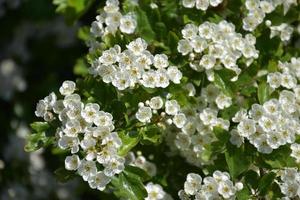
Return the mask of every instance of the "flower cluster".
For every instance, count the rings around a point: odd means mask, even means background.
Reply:
[[[183,6],[187,8],[191,8],[196,7],[196,9],[200,10],[205,11],[207,10],[209,6],[216,7],[224,1],[222,0],[182,0],[182,2]]]
[[[271,31],[270,38],[272,38],[276,36],[279,36],[281,40],[281,41],[286,42],[290,41],[292,34],[294,30],[294,28],[290,25],[286,23],[283,23],[277,26],[271,26],[271,21],[267,20],[266,23],[268,27],[269,27]]]
[[[61,95],[63,95],[64,99],[57,99],[57,96],[53,93],[44,99],[39,101],[36,112],[35,112],[38,117],[43,117],[47,121],[52,121],[56,119],[61,123],[61,127],[57,129],[58,147],[65,150],[70,150],[72,155],[66,157],[65,162],[65,169],[77,171],[79,175],[81,175],[84,180],[88,182],[91,188],[95,189],[104,190],[106,186],[114,175],[123,171],[124,167],[125,159],[118,155],[118,148],[123,144],[117,133],[112,131],[114,130],[113,118],[111,114],[100,110],[100,106],[95,103],[90,103],[84,104],[78,94],[74,93],[76,86],[74,82],[70,81],[65,81],[59,89]],[[103,166],[103,170],[99,170],[99,166]],[[59,117],[54,117],[56,113]]]
[[[291,62],[279,62],[278,67],[281,72],[279,72],[269,73],[267,77],[267,81],[271,88],[275,89],[280,87],[281,86],[288,89],[293,89],[295,93],[298,102],[298,99],[300,102],[300,87],[297,83],[297,79],[300,79],[300,67],[299,69],[300,62],[300,58],[297,58],[293,57],[292,59],[291,57]]]
[[[218,70],[224,67],[234,71],[237,76],[232,80],[236,80],[241,71],[236,62],[243,56],[247,60],[245,64],[250,65],[254,59],[258,58],[259,51],[255,48],[256,39],[252,34],[248,34],[244,37],[240,34],[235,32],[235,25],[226,21],[222,21],[217,24],[209,22],[205,22],[198,27],[193,24],[187,24],[182,31],[183,38],[178,43],[177,51],[184,55],[189,55],[190,63],[191,68],[197,71],[201,71],[205,70],[210,81],[214,80],[213,70]]]
[[[139,38],[126,45],[127,49],[121,52],[121,47],[117,45],[112,48],[103,52],[101,56],[95,61],[89,71],[95,76],[101,76],[103,81],[106,83],[111,83],[120,90],[123,90],[130,87],[134,87],[136,84],[140,84],[148,88],[154,88],[156,87],[165,88],[169,85],[171,80],[174,84],[179,84],[182,77],[182,74],[176,66],[169,66],[168,57],[164,54],[160,54],[152,55],[147,49],[147,44],[145,40]]]
[[[235,199],[235,195],[237,191],[243,189],[243,185],[240,181],[234,185],[230,178],[229,174],[227,172],[215,171],[212,176],[205,177],[203,181],[201,176],[197,174],[193,173],[188,174],[186,180],[184,184],[184,190],[180,190],[178,194],[181,200],[185,200],[190,199],[190,196],[195,196],[195,199],[222,199],[220,198],[229,199]]]
[[[148,194],[148,196],[144,199],[147,200],[173,200],[173,199],[170,195],[165,192],[161,186],[162,185],[151,183],[153,182],[149,182],[145,187]]]
[[[233,129],[231,132],[232,135],[230,140],[234,145],[240,146],[243,141],[243,138],[247,138],[251,144],[253,144],[257,148],[259,152],[266,153],[271,153],[273,149],[276,149],[283,145],[288,144],[294,143],[295,139],[295,135],[300,133],[296,131],[299,130],[300,125],[298,117],[291,117],[294,116],[298,116],[297,111],[299,107],[296,102],[296,97],[294,93],[290,91],[284,90],[279,93],[279,99],[273,98],[266,102],[262,105],[257,104],[253,104],[251,108],[248,113],[243,109],[236,113],[236,114],[232,121],[238,123],[237,129]]]
[[[229,107],[232,103],[231,98],[225,95],[217,89],[214,85],[210,84],[207,87],[202,89],[202,93],[200,97],[195,98],[195,105],[181,107],[175,99],[171,99],[171,94],[167,95],[167,99],[165,101],[159,96],[154,97],[144,103],[140,103],[139,108],[136,114],[136,118],[141,122],[148,123],[154,118],[158,118],[160,119],[158,124],[163,124],[167,125],[167,143],[174,151],[179,150],[182,155],[186,158],[188,162],[194,165],[200,166],[207,161],[202,159],[202,154],[206,147],[214,141],[217,141],[213,133],[213,127],[219,127],[228,130],[229,128],[229,121],[217,116],[219,110]],[[188,85],[189,90],[194,91],[193,84]],[[175,135],[174,132],[178,132]]]
[[[137,151],[137,156],[133,153],[135,152],[129,152],[127,156],[126,157],[126,164],[138,167],[142,169],[147,172],[150,176],[155,176],[157,171],[156,165],[153,163],[147,160],[146,159],[142,154],[143,153],[139,151],[138,153]]]
[[[284,200],[285,199],[296,198],[294,199],[300,198],[300,175],[299,170],[298,172],[296,168],[286,168],[280,172],[281,174],[280,179],[281,177],[281,181],[279,184],[281,191],[285,196]]]
[[[252,31],[256,29],[257,26],[261,24],[264,20],[265,16],[275,10],[277,6],[283,5],[284,9],[284,14],[286,14],[292,4],[297,5],[297,0],[246,0],[245,5],[245,6],[248,11],[247,15],[243,20],[243,29],[248,31]]]
[[[91,24],[91,28],[90,30],[94,37],[100,37],[104,36],[108,34],[115,34],[118,29],[123,33],[130,34],[134,33],[135,30],[137,26],[137,23],[135,15],[133,13],[129,13],[123,16],[119,10],[119,1],[117,0],[107,0],[106,2],[106,6],[104,7],[104,11],[99,15],[96,17],[96,21],[95,21]]]

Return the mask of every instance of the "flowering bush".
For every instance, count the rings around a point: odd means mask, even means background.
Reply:
[[[80,59],[74,70],[79,77],[75,80],[67,80],[63,82],[58,92],[53,92],[37,103],[35,115],[41,119],[31,124],[33,133],[27,137],[26,151],[35,151],[41,147],[55,149],[60,157],[65,158],[56,174],[66,181],[77,174],[92,188],[121,199],[145,200],[190,199],[300,199],[300,87],[298,83],[300,64],[300,4],[295,0],[175,0],[154,1],[150,0],[108,0],[99,5],[98,14],[90,27],[83,26],[78,34],[89,48],[86,57]],[[74,21],[86,12],[90,12],[94,1],[80,0],[76,3],[72,1],[54,1],[58,11],[64,14],[69,21]]]

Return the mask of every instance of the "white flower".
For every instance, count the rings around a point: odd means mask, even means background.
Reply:
[[[192,52],[193,49],[189,41],[184,39],[180,39],[182,40],[179,40],[177,48],[177,51],[183,55],[187,55],[188,53]]]
[[[153,61],[154,66],[158,69],[160,69],[168,67],[169,63],[168,61],[168,57],[164,54],[156,54],[154,57],[154,63]]]
[[[147,45],[146,41],[141,38],[137,38],[137,39],[131,42],[127,45],[126,46],[132,53],[136,55],[140,55],[141,53],[147,49]]]
[[[95,176],[97,172],[97,170],[96,165],[94,161],[90,161],[82,160],[79,166],[78,171],[79,175],[81,175],[84,180],[87,181],[91,176]]]
[[[179,112],[180,108],[180,107],[177,101],[175,100],[168,100],[167,102],[166,100],[165,106],[165,110],[168,115],[175,115]]]
[[[264,112],[263,107],[261,105],[257,104],[253,104],[251,107],[251,110],[249,111],[249,115],[253,120],[257,121],[263,116]]]
[[[62,149],[66,149],[71,148],[71,153],[77,153],[79,150],[79,141],[78,137],[74,137],[62,136],[58,141],[58,146]]]
[[[146,123],[151,121],[152,116],[152,112],[151,108],[146,106],[141,106],[143,107],[140,107],[138,111],[135,116],[136,116],[137,119],[141,122]]]
[[[267,82],[269,83],[270,87],[275,88],[273,89],[280,87],[281,83],[281,73],[277,72],[273,73],[269,73],[267,77]]]
[[[289,89],[293,89],[292,88],[296,87],[297,83],[297,82],[296,78],[291,75],[292,74],[287,73],[283,73],[281,76],[281,84],[284,88],[285,87]]]
[[[232,144],[238,146],[236,147],[240,147],[244,142],[244,137],[241,136],[236,129],[234,129],[229,133],[231,134],[230,141]]]
[[[164,69],[160,69],[156,71],[156,87],[166,88],[169,84],[169,79],[166,73],[166,70]]]
[[[124,166],[125,160],[124,158],[117,156],[115,156],[111,158],[108,162],[103,164],[105,168],[104,171],[104,173],[105,175],[110,177],[116,175],[114,174],[118,174],[124,170]]]
[[[295,158],[297,163],[300,163],[300,144],[295,143],[290,146],[290,147],[292,151],[291,156]]]
[[[196,0],[196,8],[202,10],[202,11],[206,11],[208,9],[209,5],[209,0]]]
[[[185,25],[184,29],[181,31],[184,39],[192,39],[197,36],[198,31],[198,27],[196,25],[192,24],[188,24],[186,25]]]
[[[263,108],[266,113],[272,115],[277,115],[279,111],[279,103],[277,99],[272,99],[268,101],[263,104]]]
[[[48,109],[48,104],[43,100],[39,100],[39,101],[36,107],[35,115],[38,117],[44,117],[44,116],[46,113]]]
[[[158,110],[162,108],[163,106],[163,101],[161,97],[159,96],[155,97],[154,97],[150,99],[149,105],[151,108],[152,109]]]
[[[183,0],[182,3],[184,7],[189,8],[193,8],[195,4],[195,0]]]
[[[242,136],[244,137],[248,137],[250,136],[256,132],[256,128],[255,121],[250,119],[245,119],[243,120],[238,124],[237,129],[238,133]]]
[[[235,194],[235,189],[232,182],[229,180],[225,180],[227,181],[222,181],[219,183],[218,190],[219,194],[221,194],[224,198],[228,199],[229,198]]]
[[[176,136],[175,144],[177,147],[177,148],[185,150],[186,149],[188,149],[191,143],[191,139],[190,136],[184,133],[178,133]]]
[[[215,57],[209,55],[206,55],[202,56],[202,57],[199,64],[201,66],[208,70],[208,69],[212,69],[215,65],[216,61]]]
[[[187,176],[186,182],[184,184],[184,189],[185,193],[186,193],[190,195],[194,195],[201,189],[202,179],[200,175],[193,173],[189,173]]]
[[[118,53],[115,48],[110,48],[110,49],[103,51],[102,55],[99,58],[99,62],[103,64],[104,65],[110,65],[114,64],[117,60],[117,57]]]
[[[136,28],[137,24],[135,17],[130,14],[126,15],[124,15],[120,20],[120,28],[121,32],[129,34],[135,33],[134,32]]]
[[[222,3],[224,1],[222,0],[210,0],[210,5],[214,7],[215,7]]]
[[[178,84],[179,84],[182,77],[182,74],[180,70],[175,66],[170,66],[169,68],[168,66],[167,73],[168,77],[173,83]]]
[[[161,186],[157,184],[154,184],[151,182],[149,183],[145,186],[146,192],[147,190],[148,196],[144,199],[147,200],[160,200],[164,199],[164,198],[166,194],[163,190]]]
[[[95,119],[95,118],[97,115],[99,111],[100,107],[98,104],[94,103],[88,103],[87,105],[86,103],[84,110],[81,111],[81,115],[88,123],[92,123]]]
[[[64,81],[62,85],[59,89],[60,93],[65,96],[68,95],[72,94],[75,91],[76,85],[73,81]]]
[[[248,118],[247,114],[247,110],[246,109],[242,109],[238,111],[232,119],[233,122],[237,123],[242,121],[243,120]]]
[[[66,135],[66,136],[73,137],[77,137],[78,133],[81,132],[81,128],[80,124],[78,120],[71,120],[73,121],[68,121],[66,124],[66,126],[64,130],[63,130]]]
[[[275,119],[270,117],[264,116],[262,116],[259,120],[258,122],[259,124],[265,132],[269,132],[275,130],[276,128],[276,124]]]
[[[217,118],[217,111],[210,108],[206,108],[200,113],[199,117],[200,115],[200,118],[202,121],[204,125],[210,125],[214,124]]]
[[[108,183],[112,180],[102,172],[97,172],[97,174],[93,176],[89,177],[88,182],[91,188],[93,189],[97,188],[98,190],[103,191]]]
[[[207,41],[199,36],[194,36],[196,37],[193,37],[190,43],[190,44],[193,48],[193,49],[196,53],[200,53],[204,51],[208,46],[208,45]]]
[[[95,125],[100,126],[112,127],[110,128],[113,129],[113,118],[111,114],[103,111],[100,111],[95,117],[94,121]]]
[[[75,155],[75,154],[71,156],[67,156],[65,160],[65,168],[68,170],[77,170],[80,164],[80,157],[79,159],[78,155]]]
[[[222,94],[219,94],[215,101],[219,109],[229,108],[227,107],[231,106],[232,102],[232,101],[231,97],[224,95],[226,94],[220,93]]]
[[[173,117],[173,122],[176,126],[178,128],[182,128],[185,124],[187,119],[186,118],[185,114],[181,113],[177,114]]]

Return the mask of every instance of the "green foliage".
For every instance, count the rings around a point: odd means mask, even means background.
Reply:
[[[92,4],[93,4],[94,0],[53,0],[53,4],[57,6],[56,10],[57,12],[62,14],[65,16],[68,23],[73,23],[81,17],[89,8]]]
[[[112,186],[113,184],[115,190],[114,193],[118,198],[124,199],[139,200],[143,200],[146,196],[147,198],[147,191],[146,191],[142,182],[141,174],[141,170],[133,169],[131,166],[128,170],[128,168],[126,169],[120,174],[115,178],[112,181]]]
[[[35,122],[30,125],[34,133],[28,135],[26,140],[27,142],[24,148],[24,149],[26,152],[30,152],[35,151],[43,147],[45,147],[53,143],[53,137],[49,137],[46,135],[46,131],[50,128],[50,125],[46,122]]]
[[[230,174],[232,177],[234,179],[239,178],[237,177],[246,171],[247,171],[252,163],[252,159],[251,155],[247,152],[243,146],[239,148],[236,147],[230,144],[228,144],[226,149],[225,156],[228,167]]]

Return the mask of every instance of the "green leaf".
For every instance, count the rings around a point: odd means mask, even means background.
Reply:
[[[153,42],[153,41],[155,38],[155,33],[152,28],[149,20],[147,15],[145,11],[144,11],[139,7],[135,7],[135,11],[137,18],[137,25],[138,23],[137,29],[137,33],[144,39],[149,43]]]
[[[261,156],[262,163],[263,162],[269,165],[270,167],[268,168],[277,169],[281,169],[287,167],[297,167],[297,165],[294,159],[290,156],[291,152],[291,149],[287,146],[281,146],[281,147],[275,150],[270,154],[263,155],[259,155]]]
[[[175,53],[177,53],[177,46],[179,39],[179,38],[176,34],[175,32],[171,31],[169,31],[168,36],[168,45],[171,51]]]
[[[138,144],[140,140],[140,136],[139,135],[136,131],[132,131],[127,133],[124,132],[126,131],[121,131],[123,132],[119,132],[119,136],[122,141],[122,145],[119,150],[118,153],[120,156],[124,156],[127,155],[128,152]]]
[[[260,179],[260,180],[258,184],[258,188],[259,194],[263,196],[264,195],[267,193],[271,186],[276,176],[277,175],[273,172],[271,172],[266,174]]]
[[[88,74],[88,64],[86,63],[84,59],[80,58],[81,59],[77,59],[76,63],[73,70],[74,74],[78,75],[82,75],[83,76]]]
[[[252,158],[245,150],[244,146],[242,146],[239,148],[236,147],[230,144],[228,144],[227,147],[227,151],[225,152],[225,156],[227,164],[229,169],[230,175],[231,175],[233,179],[235,179],[241,174],[248,170],[252,162]]]
[[[142,137],[142,141],[140,141],[144,144],[157,144],[162,142],[162,133],[159,127],[155,125],[151,125],[146,127],[142,129],[141,128]]]
[[[31,124],[30,125],[30,126],[34,131],[39,132],[43,132],[49,129],[50,127],[50,125],[46,122],[35,122]]]
[[[77,33],[77,37],[82,40],[85,41],[89,41],[91,38],[90,28],[87,26],[82,26],[84,27],[80,27]]]
[[[147,181],[151,179],[150,175],[144,170],[138,167],[133,166],[129,165],[128,164],[125,168],[125,172],[132,173],[137,175],[141,178],[142,182],[143,182]]]
[[[244,185],[244,188],[242,190],[237,192],[236,195],[237,199],[240,200],[247,200],[251,199],[251,194],[250,190],[246,187]]]
[[[118,177],[114,177],[112,181],[112,185],[113,185],[115,190],[114,193],[119,199],[141,200],[143,200],[146,196],[147,198],[147,193],[146,189],[145,189],[140,177],[137,175],[128,171],[124,171],[123,173],[119,174],[119,176]]]
[[[217,87],[225,94],[231,97],[233,97],[233,92],[231,86],[232,83],[230,81],[229,83],[230,77],[226,77],[227,79],[226,81],[224,77],[222,77],[221,72],[215,72],[214,75],[214,82]]]
[[[219,127],[214,127],[213,131],[218,140],[222,143],[225,144],[229,141],[230,137],[230,134],[225,130]]]
[[[64,183],[72,179],[76,176],[74,172],[72,171],[66,170],[66,169],[61,167],[61,168],[56,169],[54,172],[56,179],[61,182]]]
[[[56,12],[63,14],[66,18],[66,21],[70,24],[74,23],[77,20],[89,9],[92,4],[93,4],[94,0],[53,0],[53,4],[57,6]]]
[[[259,103],[262,104],[268,100],[269,98],[270,93],[269,91],[269,87],[265,81],[264,81],[259,84],[257,92]]]
[[[35,151],[52,143],[53,137],[46,137],[45,132],[38,132],[40,133],[31,134],[27,136],[26,140],[26,144],[24,148],[24,149],[26,152],[30,152]]]

